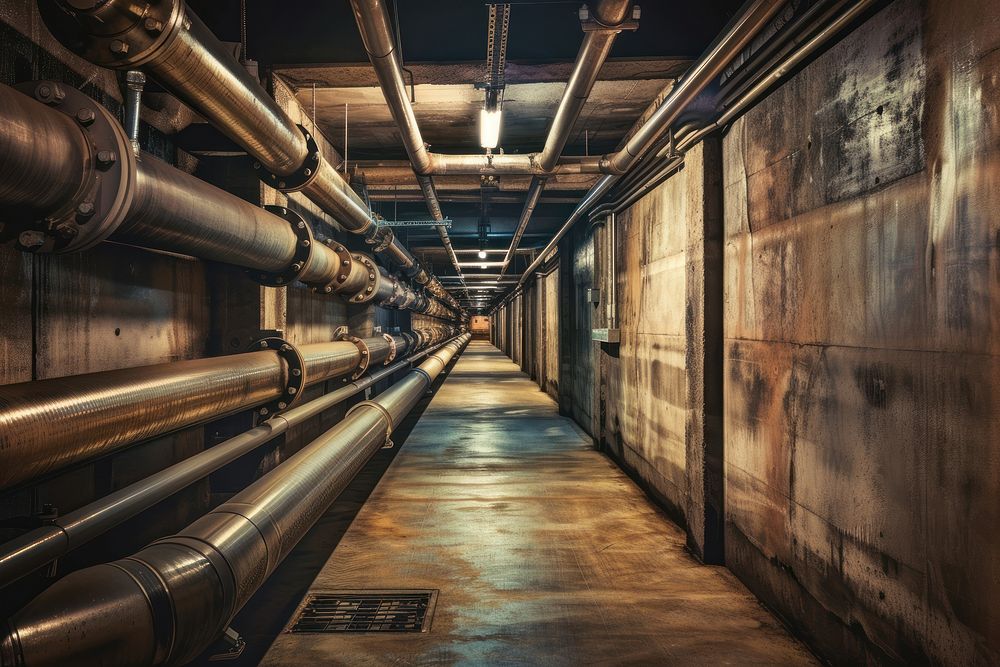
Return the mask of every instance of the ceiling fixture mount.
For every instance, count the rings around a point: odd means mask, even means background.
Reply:
[[[490,3],[488,7],[489,15],[486,72],[485,80],[481,83],[477,83],[476,87],[485,90],[484,104],[480,112],[480,143],[482,148],[486,149],[488,156],[499,144],[503,95],[505,84],[505,73],[506,55],[510,10],[510,5],[506,3]]]

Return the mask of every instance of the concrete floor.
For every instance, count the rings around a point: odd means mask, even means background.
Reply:
[[[486,342],[474,341],[460,358],[396,458],[313,583],[310,592],[350,589],[437,589],[439,593],[430,631],[422,634],[279,634],[262,665],[368,664],[783,664],[816,664],[814,660],[726,569],[700,565],[684,550],[684,536],[609,459],[592,449],[589,439],[571,421],[558,415],[556,404],[498,350]]]

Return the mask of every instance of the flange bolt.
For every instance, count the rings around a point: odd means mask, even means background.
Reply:
[[[96,119],[96,115],[93,109],[83,108],[77,111],[76,118],[81,125],[87,126],[91,125]]]

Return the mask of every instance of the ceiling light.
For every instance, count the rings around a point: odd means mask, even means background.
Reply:
[[[480,114],[480,127],[481,147],[487,149],[495,149],[499,142],[499,138],[501,122],[501,109],[498,107],[493,109],[483,108]]]
[[[486,251],[482,249],[478,251],[478,257],[481,259],[486,259],[487,255]]]
[[[482,264],[480,268],[482,269],[486,269],[489,267],[485,264]]]

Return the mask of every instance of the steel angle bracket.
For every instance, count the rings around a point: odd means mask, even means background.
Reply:
[[[274,336],[261,338],[251,345],[248,351],[259,351],[274,350],[286,364],[285,382],[280,397],[259,407],[256,414],[265,419],[285,411],[301,401],[306,381],[306,366],[304,357],[297,348],[280,337]]]

